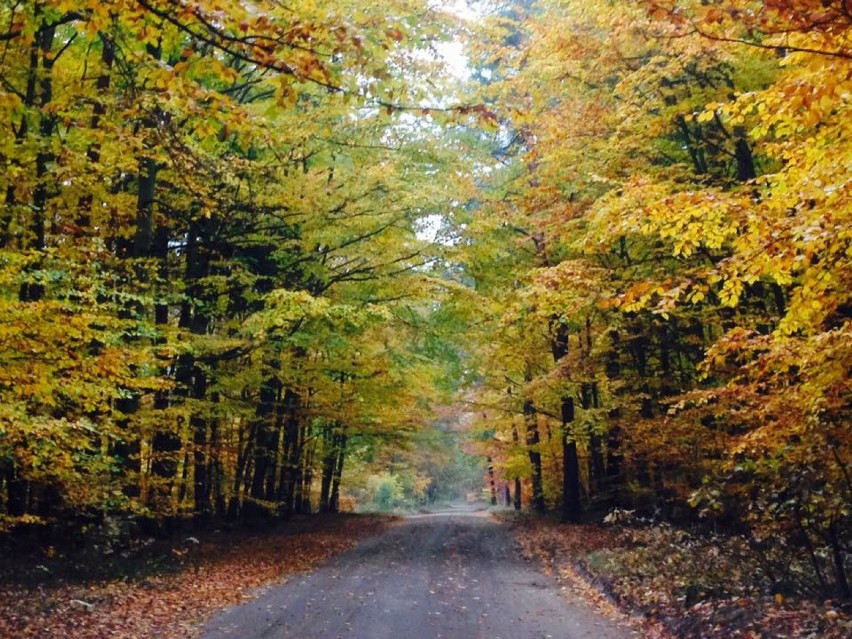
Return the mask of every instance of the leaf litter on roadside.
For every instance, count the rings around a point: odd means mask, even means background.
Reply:
[[[575,594],[579,594],[609,616],[618,616],[622,610],[632,616],[630,623],[641,630],[643,637],[690,639],[764,638],[839,639],[852,636],[852,615],[833,601],[812,601],[785,597],[766,589],[759,579],[759,558],[749,554],[747,545],[730,538],[725,542],[713,537],[702,538],[668,525],[623,526],[567,525],[545,520],[531,520],[514,527],[521,552],[527,558],[537,560]]]
[[[178,570],[133,578],[77,583],[71,580],[37,585],[0,585],[0,636],[31,639],[137,639],[153,637],[160,639],[183,639],[195,636],[202,621],[218,609],[250,599],[257,588],[286,580],[288,576],[308,571],[367,537],[386,529],[395,521],[389,517],[347,516],[284,526],[274,532],[249,535],[225,532],[206,535],[200,539],[197,557],[183,563]]]

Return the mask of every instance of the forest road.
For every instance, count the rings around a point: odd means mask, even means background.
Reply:
[[[289,582],[265,589],[257,599],[217,614],[206,623],[202,639],[270,639],[287,638],[310,639],[477,639],[625,639],[636,635],[605,618],[519,556],[510,530],[487,513],[467,510],[435,513],[410,517],[387,532],[365,542],[309,574],[292,578]]]

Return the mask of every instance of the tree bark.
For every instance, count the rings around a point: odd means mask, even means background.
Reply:
[[[29,236],[22,245],[39,252],[46,248],[45,226],[46,222],[46,212],[49,195],[47,180],[50,172],[50,164],[56,159],[51,147],[50,141],[56,125],[56,116],[49,113],[45,107],[51,102],[53,94],[53,85],[52,70],[55,61],[52,54],[56,31],[55,25],[46,25],[38,33],[34,43],[37,47],[35,73],[32,77],[38,86],[36,103],[42,110],[39,116],[39,134],[35,165],[35,184],[32,197],[32,210],[29,228]],[[40,300],[46,294],[43,284],[25,279],[19,290],[19,299],[23,302],[32,302]],[[40,58],[41,73],[37,73]]]
[[[320,512],[330,512],[330,507],[331,485],[337,461],[337,434],[335,431],[336,423],[324,425],[322,433],[323,448],[322,469],[320,496],[320,502],[319,506]]]
[[[242,513],[243,517],[253,523],[269,514],[259,502],[266,498],[267,475],[274,464],[277,451],[277,439],[274,426],[274,421],[276,399],[280,388],[280,383],[277,377],[271,377],[262,383],[259,395],[258,405],[255,411],[255,421],[253,453],[252,457],[253,467],[249,489],[249,499],[243,504]]]
[[[546,507],[543,490],[542,463],[541,453],[538,448],[540,443],[540,434],[537,421],[537,413],[531,400],[525,400],[523,407],[526,429],[526,442],[528,450],[528,455],[532,469],[532,508],[538,512],[544,512]]]
[[[102,47],[101,60],[102,68],[95,84],[97,95],[92,111],[89,128],[93,131],[99,130],[101,119],[106,113],[105,97],[111,83],[111,73],[115,58],[115,43],[111,38],[102,33],[99,37]],[[91,224],[91,211],[94,199],[91,191],[81,196],[79,201],[75,233],[79,235],[85,235]],[[88,161],[93,167],[100,162],[101,146],[99,142],[91,142],[88,147],[86,154]]]
[[[285,421],[284,430],[284,447],[283,462],[278,494],[283,516],[288,517],[296,512],[298,472],[302,457],[301,442],[301,418],[300,411],[301,399],[296,391],[289,388],[285,391],[284,400]]]
[[[513,504],[516,511],[520,511],[522,507],[522,483],[520,477],[516,476],[514,479],[514,487],[513,496],[514,500]],[[517,447],[519,444],[519,435],[517,426],[513,419],[512,430],[513,442]]]
[[[579,461],[577,453],[577,445],[570,426],[575,419],[574,400],[569,396],[563,396],[561,404],[561,415],[563,435],[562,439],[563,473],[563,502],[562,521],[568,523],[576,523],[580,521],[582,510],[580,495]]]
[[[487,467],[489,479],[490,492],[491,498],[491,505],[496,507],[497,503],[497,490],[494,469],[492,458],[489,456],[487,459]]]
[[[339,452],[333,478],[330,505],[330,512],[335,513],[340,512],[340,489],[345,458],[346,447],[348,440],[348,435],[344,432],[340,437]]]
[[[580,496],[580,471],[576,440],[571,425],[574,420],[574,399],[565,393],[561,399],[562,443],[562,467],[563,471],[562,484],[563,501],[562,518],[563,522],[579,522],[582,510]],[[568,355],[570,346],[568,326],[557,316],[553,316],[550,321],[551,349],[555,365],[561,366],[564,358]]]

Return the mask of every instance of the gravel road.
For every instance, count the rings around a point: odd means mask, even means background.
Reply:
[[[291,579],[288,583],[268,588],[254,601],[227,610],[207,621],[202,639],[271,639],[286,638],[313,639],[476,639],[626,639],[634,634],[599,615],[586,604],[562,589],[534,565],[519,558],[510,530],[484,512],[452,511],[411,517],[389,531],[362,544],[310,574]]]

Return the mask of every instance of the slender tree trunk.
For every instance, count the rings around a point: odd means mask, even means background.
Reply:
[[[28,112],[36,105],[38,84],[41,39],[37,37],[31,41],[27,79],[23,99],[23,105],[25,109],[15,133],[15,142],[16,146],[22,145],[26,139],[29,132]],[[5,197],[4,217],[2,221],[2,246],[7,247],[12,244],[11,226],[19,203],[16,191],[15,181],[8,180]],[[34,10],[34,17],[38,20],[42,14],[42,8],[40,4],[36,4]],[[18,238],[22,248],[27,246],[26,238]],[[14,165],[20,169],[22,165],[19,160],[15,160]]]
[[[493,462],[490,456],[487,459],[487,465],[489,480],[491,500],[491,505],[496,507],[497,503],[497,490]]]
[[[215,497],[214,502],[214,514],[217,516],[222,516],[226,514],[227,506],[225,500],[225,493],[224,486],[225,476],[223,471],[222,462],[218,455],[213,455],[212,461],[209,465],[209,484],[213,489]],[[215,451],[220,450],[221,438],[219,424],[215,418],[210,421],[210,448]],[[218,395],[214,394],[212,400],[214,403],[218,401]]]
[[[193,491],[195,512],[203,516],[211,513],[211,498],[214,475],[220,471],[219,465],[211,462],[210,449],[215,449],[216,429],[215,420],[201,413],[202,409],[198,407],[206,400],[208,384],[207,373],[196,361],[190,352],[178,359],[178,383],[183,386],[183,393],[196,400],[194,409],[190,417],[190,429],[193,439]],[[210,321],[203,303],[204,291],[200,281],[210,274],[210,255],[204,244],[207,239],[208,225],[206,220],[197,218],[190,222],[187,234],[184,271],[184,284],[187,297],[180,307],[179,327],[188,330],[195,335],[203,335],[207,333]]]
[[[151,441],[151,453],[152,457],[151,476],[154,481],[151,492],[152,499],[151,503],[155,511],[171,513],[174,508],[172,494],[183,448],[179,423],[154,432]],[[152,248],[154,256],[160,264],[161,278],[165,273],[165,265],[167,257],[168,231],[160,226],[155,234],[156,240]],[[155,306],[155,327],[162,333],[168,323],[168,306],[158,302]],[[155,411],[165,411],[170,406],[169,392],[165,390],[155,391],[153,407]],[[165,343],[165,338],[158,336],[155,343],[161,345]],[[160,374],[166,376],[166,371],[161,369]]]
[[[228,507],[228,511],[227,515],[229,519],[233,520],[242,515],[242,500],[244,483],[249,471],[249,463],[254,449],[257,427],[257,422],[253,422],[249,427],[245,441],[239,441],[238,446],[239,454],[234,476],[232,487],[232,495]]]
[[[30,489],[30,482],[21,478],[18,471],[11,463],[6,470],[7,495],[6,506],[8,514],[13,517],[20,517],[28,512]]]
[[[115,446],[114,455],[123,461],[126,485],[124,491],[128,496],[137,497],[141,492],[142,469],[140,456],[141,446],[139,435],[131,430],[130,416],[138,411],[140,402],[138,392],[130,390],[130,396],[116,401],[117,409],[128,417],[116,421],[123,438]],[[150,159],[144,159],[139,162],[140,170],[137,180],[138,192],[137,196],[136,217],[137,222],[133,237],[131,257],[137,259],[150,257],[153,243],[153,217],[157,167],[156,163]],[[124,318],[141,317],[145,310],[138,304],[121,312]],[[140,265],[137,272],[141,281],[146,281],[147,274]]]
[[[29,235],[24,245],[36,251],[43,251],[46,246],[45,226],[47,205],[49,198],[48,179],[50,171],[50,164],[56,159],[52,149],[51,140],[56,124],[56,116],[49,113],[45,107],[53,100],[53,81],[52,72],[54,61],[52,56],[56,30],[55,26],[43,26],[36,39],[38,50],[36,54],[41,60],[41,74],[37,73],[38,96],[37,103],[42,109],[39,119],[38,144],[35,166],[35,185],[33,191]],[[25,302],[39,301],[45,294],[44,284],[26,279],[19,289],[19,300]]]
[[[617,407],[608,412],[606,480],[606,487],[613,503],[621,505],[621,496],[624,491],[623,457],[620,451],[621,445],[621,432],[620,421],[622,417],[621,409]],[[616,329],[611,329],[608,334],[610,342],[610,346],[605,367],[607,378],[611,380],[617,380],[621,374],[621,366],[620,353],[621,343],[620,334]]]
[[[852,598],[852,593],[846,573],[847,570],[843,547],[838,533],[839,523],[836,518],[831,521],[829,528],[829,539],[835,576],[835,580],[839,597],[843,600],[848,601]]]
[[[620,452],[621,444],[621,429],[619,424],[621,412],[618,408],[609,413],[609,425],[607,437],[606,487],[611,503],[621,505],[624,480],[623,471],[623,457]]]
[[[243,517],[255,523],[267,513],[259,501],[264,500],[266,496],[267,474],[274,465],[275,456],[277,452],[277,438],[275,434],[274,421],[276,399],[280,388],[280,383],[276,376],[268,379],[261,385],[258,404],[255,413],[256,427],[254,431],[255,439],[253,449],[253,470],[249,487],[249,498],[243,505]]]
[[[707,162],[702,147],[702,143],[700,129],[694,132],[690,130],[685,118],[681,114],[675,118],[675,122],[681,135],[683,143],[691,159],[695,173],[699,175],[707,174]],[[696,127],[700,126],[696,122]]]
[[[297,504],[297,512],[300,514],[311,514],[312,510],[311,497],[311,491],[313,480],[313,467],[316,444],[312,441],[308,441],[307,436],[307,426],[303,426],[304,456],[304,460],[301,471],[301,479],[299,487],[299,500]]]
[[[297,429],[297,446],[298,454],[294,460],[292,483],[293,498],[292,499],[292,512],[296,514],[301,514],[305,495],[303,489],[309,461],[309,453],[306,444],[306,423],[300,418]]]
[[[301,431],[301,398],[293,389],[288,388],[285,393],[284,403],[286,416],[285,420],[284,441],[284,457],[279,490],[279,499],[282,509],[282,514],[286,517],[292,516],[296,509],[298,472],[302,454],[300,437]]]
[[[208,419],[195,413],[190,418],[190,429],[192,433],[193,441],[193,490],[194,510],[196,514],[204,516],[209,515],[211,511],[211,504],[210,500],[211,492],[211,468],[208,462],[209,441],[208,434],[210,429]],[[207,384],[206,373],[196,365],[193,369],[193,382],[192,397],[197,400],[202,400],[206,397]]]
[[[563,497],[562,518],[564,522],[578,522],[581,514],[580,487],[580,468],[576,440],[573,430],[572,424],[574,420],[574,401],[572,397],[566,394],[561,398],[562,444],[562,489]],[[569,353],[570,344],[568,327],[559,316],[553,316],[550,321],[551,349],[555,365],[560,366]]]
[[[158,292],[154,306],[154,323],[161,336],[155,339],[158,344],[164,343],[163,332],[169,321],[168,305],[161,300],[168,280],[168,247],[170,232],[165,225],[156,223],[154,206],[159,165],[153,160],[147,157],[142,163],[143,169],[138,180],[137,225],[132,253],[136,259],[153,258],[157,266],[157,281],[153,287]],[[152,506],[158,511],[170,512],[174,509],[172,494],[183,446],[179,425],[173,424],[154,432],[151,441]],[[157,411],[165,411],[170,405],[168,391],[162,390],[155,393],[153,409]],[[149,275],[145,270],[145,265],[139,264],[138,271],[142,282],[148,281]],[[161,374],[167,374],[164,369]]]
[[[516,476],[514,479],[514,490],[513,494],[514,500],[513,504],[515,510],[520,511],[522,507],[522,483],[520,477]],[[520,440],[517,426],[513,419],[512,431],[513,441],[516,446],[518,446]]]
[[[136,223],[132,246],[132,257],[138,259],[148,258],[152,256],[152,251],[154,244],[154,212],[156,181],[159,167],[154,159],[146,157],[139,161],[139,176],[137,182],[137,190]],[[147,273],[141,273],[143,280],[149,280]]]
[[[332,487],[330,505],[330,512],[335,513],[340,512],[340,489],[345,458],[346,448],[348,440],[348,435],[344,432],[340,436],[339,452],[337,457],[337,461],[332,482]]]
[[[745,130],[738,126],[735,130],[737,137],[735,145],[735,154],[737,169],[737,178],[741,183],[756,178],[756,172],[752,152],[745,135]]]
[[[532,469],[532,508],[538,512],[544,512],[546,508],[543,490],[542,463],[541,454],[539,449],[540,439],[540,434],[537,421],[537,413],[531,400],[525,400],[523,407],[526,429],[526,442],[528,450],[528,455]]]
[[[115,58],[115,42],[110,38],[101,32],[100,37],[102,49],[101,58],[102,70],[95,83],[97,97],[93,106],[89,129],[96,132],[100,127],[101,118],[106,114],[106,95],[111,83],[111,73]],[[91,211],[94,199],[91,191],[81,196],[79,202],[75,233],[83,236],[88,230],[91,224]],[[94,167],[100,162],[101,146],[99,142],[91,142],[86,153],[89,163]]]
[[[116,420],[117,430],[120,434],[112,449],[112,454],[121,464],[122,470],[121,474],[124,483],[123,492],[127,497],[136,498],[140,497],[141,461],[141,448],[139,438],[131,432],[130,423],[130,417],[139,410],[140,398],[139,393],[131,389],[125,389],[125,396],[116,399],[114,403],[115,409],[121,415]]]
[[[323,445],[322,472],[320,494],[320,502],[319,506],[320,512],[330,512],[330,507],[331,485],[337,461],[337,435],[334,430],[338,424],[335,423],[324,425],[322,439]]]
[[[590,494],[595,495],[599,493],[605,481],[605,464],[602,449],[601,437],[595,429],[594,425],[590,424],[588,433],[589,439],[589,467],[590,483],[589,490]],[[597,382],[583,382],[581,386],[581,405],[583,410],[598,409],[599,405]]]
[[[283,388],[279,388],[275,400],[274,425],[270,433],[269,445],[270,455],[270,466],[266,474],[265,481],[264,498],[270,502],[276,501],[278,494],[279,480],[283,476],[285,463],[284,456],[283,426],[287,417],[282,398]]]
[[[562,521],[568,523],[575,523],[580,521],[582,510],[580,496],[580,482],[579,463],[576,440],[572,431],[571,425],[575,419],[574,400],[569,396],[563,396],[561,404],[561,415],[563,435],[562,439],[563,471],[563,502]]]

